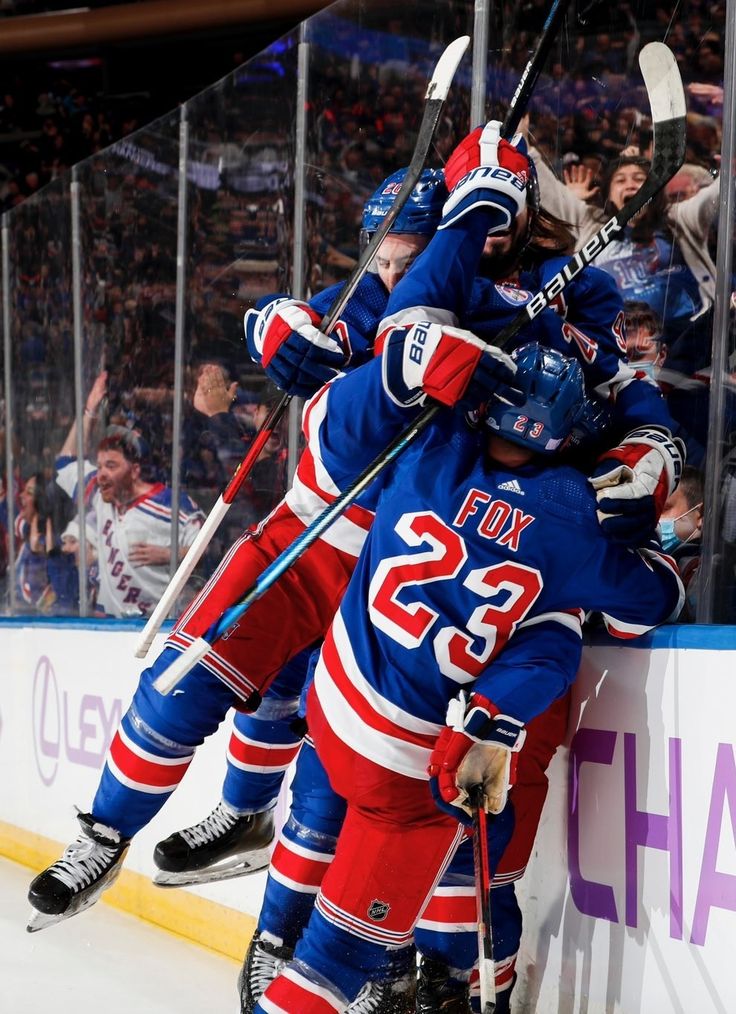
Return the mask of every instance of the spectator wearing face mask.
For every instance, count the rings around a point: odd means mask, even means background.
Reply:
[[[686,604],[679,618],[679,622],[694,622],[697,599],[703,515],[704,482],[702,472],[687,465],[683,470],[681,481],[674,493],[667,500],[657,527],[657,532],[663,549],[676,560],[686,592]]]

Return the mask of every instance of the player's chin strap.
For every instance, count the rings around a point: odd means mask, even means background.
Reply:
[[[435,131],[454,75],[470,41],[468,36],[461,36],[449,44],[439,58],[425,94],[425,108],[411,160],[402,185],[384,218],[321,322],[319,330],[328,335],[335,326],[344,308],[367,271],[381,244],[408,200],[421,175],[427,161]],[[293,397],[285,393],[273,408],[256,434],[248,452],[217,501],[148,620],[136,645],[135,657],[144,658],[156,634],[171,610],[241,487],[282,418]]]
[[[650,171],[642,187],[562,268],[497,336],[496,344],[503,349],[531,321],[606,247],[629,220],[640,211],[677,171],[684,161],[686,139],[684,90],[675,57],[663,43],[650,43],[641,50],[639,61],[651,104],[654,149]],[[170,692],[192,667],[204,657],[213,643],[229,630],[341,515],[386,467],[392,463],[429,425],[443,406],[435,403],[425,408],[407,429],[396,437],[381,454],[363,471],[349,488],[345,490],[266,568],[240,601],[226,610],[204,637],[197,638],[154,682],[154,688],[163,694]]]

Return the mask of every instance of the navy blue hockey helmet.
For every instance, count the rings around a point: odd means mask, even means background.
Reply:
[[[432,236],[440,220],[443,206],[448,196],[442,171],[433,169],[424,169],[418,181],[390,230],[397,233]],[[390,175],[377,189],[365,204],[362,218],[361,249],[372,235],[380,226],[402,186],[408,170],[404,168]]]
[[[519,407],[495,398],[487,407],[486,424],[501,437],[543,454],[550,454],[557,451],[566,443],[579,416],[585,397],[583,372],[578,362],[558,352],[535,343],[529,343],[518,348],[510,355],[517,365],[516,384],[526,392],[526,402]]]

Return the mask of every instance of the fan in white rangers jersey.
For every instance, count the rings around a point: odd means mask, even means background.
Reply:
[[[162,483],[145,481],[140,472],[147,453],[145,442],[132,431],[120,426],[110,426],[98,446],[96,467],[87,460],[84,465],[85,501],[88,510],[87,529],[93,531],[98,560],[100,586],[96,604],[98,613],[115,617],[148,615],[168,584],[171,549],[172,491]],[[75,498],[78,475],[77,458],[73,457],[76,435],[73,426],[57,458],[57,483],[70,497]],[[204,517],[189,497],[182,493],[179,502],[179,552],[182,556],[194,540]],[[97,378],[90,398],[104,388],[105,374]],[[85,419],[93,417],[89,399]]]

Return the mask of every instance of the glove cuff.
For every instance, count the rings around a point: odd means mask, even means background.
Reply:
[[[524,723],[508,715],[501,713],[495,704],[481,694],[473,693],[460,716],[459,712],[465,701],[458,699],[452,700],[448,709],[448,724],[452,725],[457,731],[461,731],[474,742],[490,743],[504,748],[513,753],[520,751],[526,738]],[[461,719],[458,729],[458,719]]]

